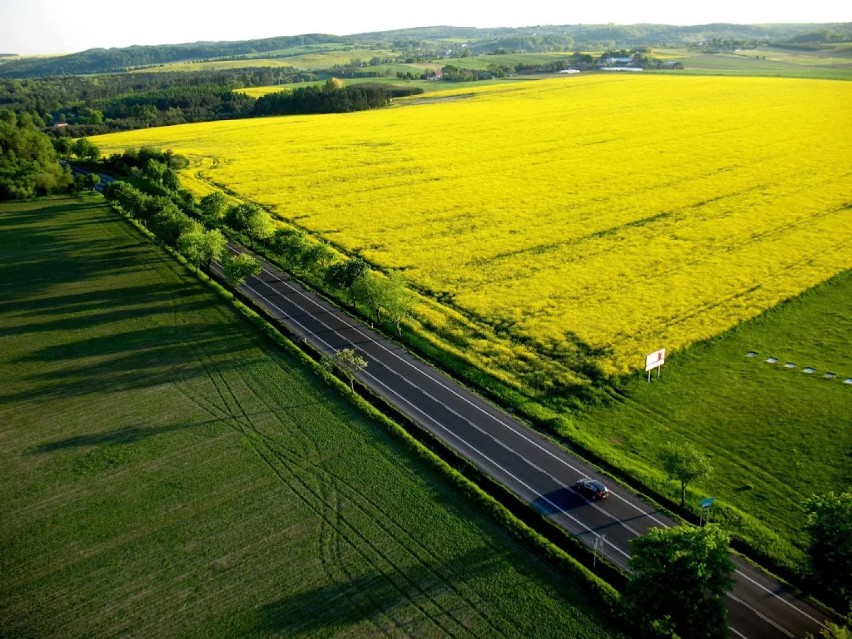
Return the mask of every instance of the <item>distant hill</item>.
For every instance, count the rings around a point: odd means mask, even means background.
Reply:
[[[391,47],[402,51],[416,49],[438,52],[444,43],[456,46],[463,40],[471,53],[486,53],[501,50],[528,52],[607,49],[648,46],[681,46],[713,41],[769,44],[777,42],[809,43],[852,39],[852,24],[784,24],[742,25],[721,23],[691,26],[678,26],[655,24],[616,25],[548,25],[518,28],[496,28],[482,29],[470,27],[435,26],[341,36],[322,34],[311,34],[232,42],[201,42],[181,44],[134,46],[122,48],[94,49],[68,55],[45,58],[27,58],[4,61],[0,67],[0,77],[17,78],[119,72],[138,67],[194,60],[251,57],[307,45],[338,44]]]
[[[0,67],[0,77],[17,78],[64,75],[78,75],[96,73],[120,72],[135,67],[201,59],[250,55],[312,44],[340,43],[345,40],[337,36],[320,34],[301,35],[232,42],[202,42],[167,45],[151,45],[104,49],[100,48],[67,55],[47,58],[25,58],[7,62]]]

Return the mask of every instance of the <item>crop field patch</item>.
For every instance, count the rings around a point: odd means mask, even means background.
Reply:
[[[593,76],[491,86],[464,100],[362,113],[208,123],[115,134],[94,139],[106,151],[152,143],[200,158],[216,156],[218,164],[192,172],[274,209],[279,215],[384,268],[400,268],[420,288],[481,328],[499,326],[514,360],[550,358],[552,376],[558,377],[559,358],[547,354],[580,351],[606,374],[623,374],[641,365],[645,354],[663,345],[672,352],[715,335],[852,266],[850,199],[852,188],[852,120],[846,115],[852,94],[850,83],[792,79]],[[487,345],[469,339],[469,357],[513,375]],[[450,321],[433,304],[423,313],[436,332]]]

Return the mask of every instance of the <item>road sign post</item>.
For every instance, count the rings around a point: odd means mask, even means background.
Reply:
[[[666,349],[662,348],[646,356],[645,365],[645,369],[648,373],[648,382],[651,382],[651,372],[655,367],[658,371],[658,379],[661,374],[661,368],[665,361]]]
[[[710,519],[710,514],[712,506],[716,499],[715,497],[708,497],[703,499],[699,502],[701,509],[701,513],[699,523],[700,527],[705,523],[709,523]]]
[[[594,544],[593,565],[593,569],[596,565],[596,562],[598,550],[599,547],[602,546],[606,536],[607,535],[603,534],[595,538]]]

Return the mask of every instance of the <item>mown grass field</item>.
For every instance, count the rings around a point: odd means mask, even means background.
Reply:
[[[341,399],[296,359],[263,339],[224,302],[99,202],[65,200],[0,205],[0,333],[2,337],[0,407],[0,634],[4,637],[148,636],[153,637],[376,636],[616,636],[579,584],[571,584],[536,560],[395,439]]]
[[[713,515],[767,553],[792,566],[803,561],[805,544],[803,500],[813,495],[852,486],[852,386],[843,382],[852,377],[852,350],[849,343],[852,313],[852,271],[847,271],[826,283],[777,307],[721,337],[690,349],[666,362],[661,379],[633,378],[612,406],[590,408],[576,419],[577,436],[605,451],[605,457],[677,502],[679,487],[656,476],[657,454],[666,442],[690,442],[710,456],[715,473],[690,493],[691,504],[696,511],[699,498],[710,496],[719,498]],[[779,360],[773,364],[765,362],[771,357]]]

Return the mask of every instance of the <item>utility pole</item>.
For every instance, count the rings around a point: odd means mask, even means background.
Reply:
[[[598,548],[602,546],[604,542],[605,538],[605,533],[595,538],[594,544],[593,569],[596,565],[596,561],[598,552]]]

